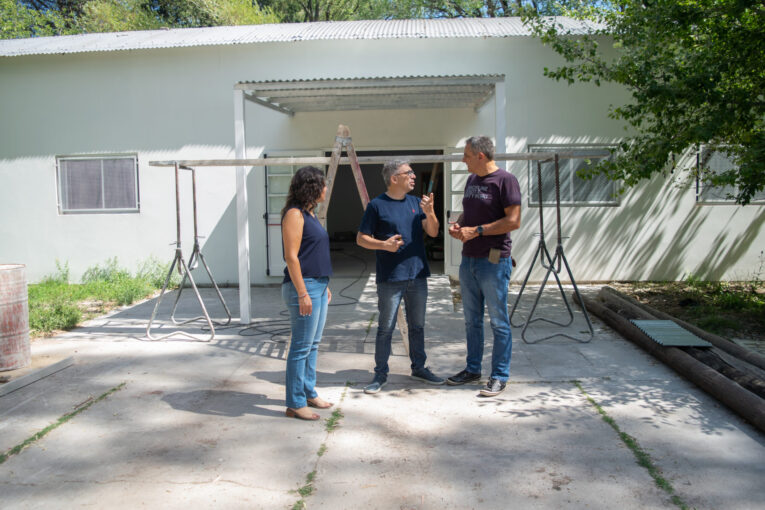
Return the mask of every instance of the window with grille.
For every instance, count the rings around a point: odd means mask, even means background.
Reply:
[[[738,193],[738,187],[729,185],[721,186],[717,186],[704,182],[702,176],[706,173],[718,174],[738,168],[732,156],[723,149],[713,149],[708,147],[702,146],[697,154],[696,193],[696,202],[703,203],[735,204],[735,197]],[[765,191],[761,191],[753,195],[751,203],[765,203]]]
[[[619,205],[616,183],[601,175],[586,179],[579,177],[577,172],[595,165],[603,159],[611,159],[609,155],[607,158],[600,157],[578,158],[559,158],[559,180],[561,205],[574,206],[612,206]],[[542,200],[544,206],[555,205],[556,201],[555,188],[555,161],[541,162]],[[604,152],[613,147],[605,146],[579,145],[530,145],[529,152],[562,152],[578,154],[591,154],[595,152]],[[529,204],[539,206],[539,187],[537,169],[537,161],[529,161]]]
[[[100,213],[139,212],[137,156],[133,155],[122,156],[76,157],[61,157],[57,160],[59,207],[61,213]]]

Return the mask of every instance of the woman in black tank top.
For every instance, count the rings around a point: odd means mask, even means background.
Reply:
[[[315,167],[303,167],[298,170],[292,178],[285,206],[282,211],[282,234],[284,258],[286,263],[285,276],[282,286],[282,295],[290,314],[291,328],[291,342],[287,358],[286,377],[286,416],[307,420],[318,420],[319,416],[308,408],[327,409],[333,405],[319,397],[315,390],[318,347],[326,319],[327,306],[332,296],[327,284],[332,273],[330,259],[328,234],[314,214],[316,206],[325,199],[327,189],[323,172]]]

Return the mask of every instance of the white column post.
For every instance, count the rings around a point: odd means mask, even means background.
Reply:
[[[505,86],[504,79],[502,81],[495,83],[495,136],[496,140],[495,145],[495,153],[506,153],[506,109]]]
[[[240,324],[247,324],[251,323],[250,280],[249,231],[248,218],[247,175],[247,167],[236,167],[236,193],[237,227],[238,273],[240,312]],[[243,90],[234,90],[234,109],[235,159],[246,159],[246,144],[244,110],[245,102]]]

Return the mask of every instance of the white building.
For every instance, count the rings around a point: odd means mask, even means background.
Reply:
[[[69,264],[74,280],[88,267],[115,256],[129,269],[151,255],[170,262],[176,235],[174,169],[148,165],[152,161],[236,158],[235,112],[244,114],[246,158],[329,155],[339,123],[350,127],[355,148],[362,154],[459,154],[466,138],[477,133],[495,137],[500,152],[519,153],[541,150],[587,150],[615,143],[624,132],[621,125],[607,117],[609,105],[623,103],[629,96],[616,86],[568,85],[543,77],[543,69],[561,64],[559,57],[526,32],[518,19],[457,19],[336,22],[148,31],[0,41],[0,263],[24,263],[31,282],[55,271],[56,261]],[[577,281],[680,279],[691,273],[707,279],[749,279],[762,269],[765,245],[763,201],[743,208],[699,191],[686,172],[677,170],[618,196],[611,182],[573,179],[572,169],[586,160],[566,160],[562,166],[562,220],[565,251]],[[230,167],[197,167],[199,229],[206,258],[218,282],[238,284],[242,270],[237,254],[248,248],[250,283],[275,283],[281,279],[281,246],[277,227],[267,228],[267,211],[278,212],[291,167],[246,168],[248,234],[237,240],[237,169]],[[517,160],[506,165],[519,179],[524,196],[521,229],[514,234],[515,280],[521,280],[537,248],[538,216],[530,163]],[[328,229],[337,240],[355,233],[362,211],[349,171],[340,169],[329,212]],[[447,211],[458,209],[466,173],[461,165],[446,163],[436,191],[444,225]],[[183,250],[191,250],[192,234],[189,175],[182,171]],[[445,272],[455,275],[460,253],[447,234]],[[555,207],[545,208],[545,227],[551,252],[555,245]],[[364,167],[370,195],[383,191],[376,167]],[[419,182],[427,182],[432,163],[417,165]],[[348,96],[345,87],[369,89],[365,96]],[[280,103],[282,112],[255,101]],[[278,98],[274,88],[289,89],[287,97]]]

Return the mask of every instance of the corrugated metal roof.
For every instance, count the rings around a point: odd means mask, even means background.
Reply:
[[[0,40],[0,55],[5,57],[28,55],[55,54],[204,46],[325,40],[355,40],[433,38],[498,38],[531,35],[519,18],[463,18],[457,19],[372,20],[233,26],[124,32],[4,40]],[[590,33],[596,26],[560,16],[556,22],[576,34]]]
[[[234,87],[244,91],[246,99],[290,115],[299,112],[379,109],[444,108],[479,108],[494,95],[496,83],[504,81],[504,75],[454,75],[450,76],[417,76],[276,81],[240,82]]]
[[[712,344],[700,338],[671,320],[639,320],[631,319],[630,321],[641,330],[650,338],[661,345],[668,347],[684,347],[688,346],[699,347],[712,347]]]

